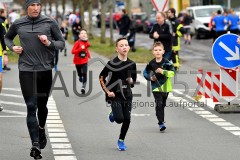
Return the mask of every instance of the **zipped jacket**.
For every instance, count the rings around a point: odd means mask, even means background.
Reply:
[[[152,92],[168,92],[172,91],[172,85],[171,78],[174,77],[174,67],[171,62],[170,63],[167,59],[163,58],[161,62],[156,62],[156,60],[155,58],[149,62],[143,72],[145,79],[151,82]],[[163,69],[163,73],[156,73],[157,68],[161,68]],[[151,78],[154,74],[155,75],[157,79],[156,81],[151,81],[151,79]]]
[[[54,65],[54,58],[55,50],[62,50],[65,46],[65,41],[63,37],[57,22],[53,19],[46,16],[40,15],[35,18],[28,17],[30,16],[25,16],[20,19],[15,20],[13,24],[10,27],[8,31],[5,36],[5,42],[11,51],[14,45],[15,45],[13,41],[16,35],[19,35],[20,42],[20,46],[23,48],[23,52],[19,56],[18,67],[20,71],[44,71],[51,70]],[[51,43],[49,46],[46,46],[39,40],[38,35],[46,35]]]

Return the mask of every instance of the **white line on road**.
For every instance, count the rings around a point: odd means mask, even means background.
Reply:
[[[18,98],[23,98],[23,96],[21,95],[9,94],[1,93],[1,96],[11,97]]]
[[[20,103],[12,102],[4,101],[0,101],[1,104],[14,105],[18,106],[22,106],[26,107],[26,104],[24,103]]]
[[[4,113],[8,113],[21,115],[25,117],[26,117],[27,113],[25,112],[17,111],[7,110],[5,109],[1,112]]]
[[[48,134],[51,144],[53,151],[54,159],[57,160],[77,160],[77,159],[68,138],[67,139],[67,134],[64,127],[63,123],[58,112],[56,104],[54,100],[51,95],[48,102],[49,110],[49,115],[46,124],[47,124]]]
[[[233,134],[240,137],[240,127],[238,127],[227,121],[221,118],[220,118],[214,114],[210,113],[212,112],[206,111],[205,109],[198,107],[200,106],[195,105],[194,107],[188,107],[188,111],[189,110],[196,113],[197,114],[207,120],[214,123],[215,125],[219,126],[227,131],[228,131]],[[181,98],[185,98],[183,97],[190,99],[194,102],[196,102],[193,98],[188,95],[183,95],[185,94],[181,92],[180,89],[175,90],[174,88],[173,93],[180,95],[182,95],[182,97],[175,97],[174,94],[169,94],[169,98],[173,100],[173,101],[177,101],[182,100],[182,102],[184,101],[189,102],[188,100],[184,99]],[[202,98],[200,102],[203,102],[212,109],[213,109],[216,103],[215,103],[211,100]],[[147,82],[143,76],[139,74],[138,73],[138,78],[139,82],[147,86]]]

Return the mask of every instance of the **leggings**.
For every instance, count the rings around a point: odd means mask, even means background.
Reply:
[[[19,72],[19,76],[20,84],[22,92],[27,108],[27,116],[26,120],[28,129],[31,139],[32,142],[39,142],[39,125],[42,129],[45,126],[48,113],[47,104],[48,99],[52,83],[52,71],[50,70],[48,71],[31,72],[25,71],[21,71]],[[37,111],[37,115],[36,117],[36,113]]]
[[[76,69],[78,74],[79,80],[79,81],[83,83],[83,88],[87,87],[86,86],[87,78],[87,71],[88,67],[86,62],[85,64],[81,64],[81,65],[76,64]]]
[[[125,100],[121,101],[115,100],[117,101],[111,101],[111,106],[115,122],[119,124],[123,123],[122,124],[122,125],[120,133],[119,139],[124,140],[125,138],[130,125],[131,117],[132,101],[133,100]]]
[[[159,126],[160,124],[164,123],[164,108],[165,108],[168,95],[168,92],[153,92],[154,98],[155,98],[156,108],[155,107],[156,111],[156,114],[158,121]]]

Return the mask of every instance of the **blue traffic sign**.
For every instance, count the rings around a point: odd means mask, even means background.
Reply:
[[[237,40],[239,36],[234,34],[225,34],[216,39],[212,47],[212,55],[215,62],[220,66],[224,68],[235,68],[239,66],[240,64],[240,58],[239,54],[240,44],[237,43]]]

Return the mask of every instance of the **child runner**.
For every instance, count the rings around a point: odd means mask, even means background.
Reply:
[[[87,67],[89,58],[91,58],[90,52],[89,52],[88,48],[90,45],[89,41],[88,43],[88,38],[87,31],[84,29],[82,29],[79,34],[79,40],[76,41],[72,49],[72,54],[74,54],[74,56],[73,63],[75,64],[79,79],[79,80],[82,84],[81,93],[84,94],[85,94],[85,90],[87,81]]]
[[[153,46],[153,50],[152,52],[155,57],[155,58],[150,61],[145,68],[143,73],[146,80],[151,81],[152,93],[153,93],[156,105],[156,115],[158,120],[158,124],[160,128],[160,131],[165,131],[166,127],[164,124],[164,109],[166,105],[166,101],[169,93],[172,89],[171,79],[174,75],[174,68],[173,64],[163,57],[164,52],[165,52],[163,44],[160,42],[155,42]]]
[[[125,151],[127,148],[124,142],[130,123],[131,116],[132,102],[132,93],[131,88],[133,88],[136,81],[137,76],[136,71],[136,63],[128,58],[128,54],[130,47],[126,38],[119,38],[116,42],[116,47],[115,49],[118,55],[107,63],[108,64],[104,67],[99,76],[101,85],[106,94],[106,102],[110,105],[112,110],[109,115],[109,119],[111,122],[115,122],[122,125],[119,138],[117,143],[119,151]],[[108,82],[106,82],[106,78],[108,78]]]

